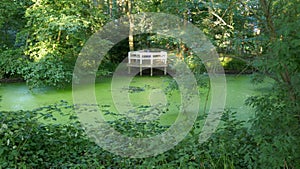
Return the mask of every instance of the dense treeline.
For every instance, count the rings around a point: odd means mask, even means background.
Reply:
[[[246,129],[241,126],[239,122],[227,120],[225,128],[218,132],[203,147],[194,142],[196,135],[184,141],[173,150],[151,159],[131,160],[113,156],[109,153],[99,154],[91,147],[91,143],[84,139],[68,143],[62,141],[67,138],[59,132],[68,129],[71,138],[76,140],[72,134],[73,130],[84,136],[81,128],[75,125],[67,126],[45,126],[35,121],[36,114],[40,118],[39,110],[24,112],[1,112],[0,116],[2,124],[0,131],[1,140],[0,155],[0,163],[10,167],[37,166],[57,167],[66,162],[79,167],[95,166],[114,167],[121,164],[125,166],[138,165],[145,167],[162,166],[160,167],[198,166],[212,168],[290,168],[297,169],[300,165],[300,73],[300,34],[298,30],[300,23],[300,0],[229,0],[200,1],[188,0],[105,0],[101,1],[79,0],[13,0],[1,0],[0,5],[0,78],[23,78],[31,87],[48,86],[63,87],[71,83],[73,68],[78,54],[89,37],[107,23],[125,15],[129,15],[141,12],[163,12],[173,14],[182,18],[184,22],[192,23],[202,30],[217,48],[220,58],[226,69],[235,71],[240,73],[251,70],[253,74],[253,81],[257,83],[261,82],[267,77],[275,80],[271,92],[265,95],[251,97],[247,100],[247,104],[255,108],[256,115],[252,120],[251,128]],[[200,62],[186,50],[186,46],[179,40],[162,38],[156,35],[136,35],[121,42],[108,53],[103,65],[99,69],[99,75],[105,75],[112,71],[114,66],[125,57],[128,50],[147,48],[164,48],[175,51],[185,59]],[[43,142],[49,133],[60,143],[64,143],[67,147],[65,152],[69,151],[69,147],[78,147],[73,153],[74,157],[83,156],[73,162],[68,159],[57,161],[61,154],[55,154],[56,149],[39,147],[37,143]],[[26,116],[25,120],[13,117],[14,113],[18,117]],[[29,126],[34,133],[24,132]],[[44,142],[52,147],[55,142]],[[117,125],[129,124],[120,121]],[[41,157],[47,155],[47,162]],[[81,143],[89,148],[81,147]],[[102,157],[106,160],[98,162]],[[202,69],[194,67],[195,71]],[[41,137],[31,137],[36,134]],[[61,156],[68,157],[69,153]],[[111,164],[104,164],[107,160]],[[114,51],[119,50],[123,51],[118,53]],[[7,140],[14,141],[15,145]],[[210,162],[202,162],[203,159]]]
[[[75,61],[82,47],[91,35],[99,30],[103,25],[124,15],[131,16],[129,15],[144,12],[161,12],[173,14],[183,19],[183,22],[189,22],[200,28],[212,41],[219,51],[223,64],[228,70],[232,70],[237,73],[244,72],[252,68],[249,62],[256,56],[262,53],[264,43],[258,35],[258,31],[264,31],[260,24],[260,18],[256,18],[253,11],[260,11],[258,4],[254,2],[245,3],[237,1],[218,1],[214,2],[182,1],[121,1],[117,0],[97,1],[79,0],[81,1],[52,1],[48,0],[36,1],[25,0],[21,1],[12,1],[6,0],[1,2],[2,7],[0,28],[3,35],[1,41],[1,63],[0,78],[9,78],[20,77],[27,81],[30,86],[35,87],[44,85],[48,86],[63,87],[71,82],[71,77]],[[193,58],[185,45],[179,40],[144,34],[145,35],[138,35],[123,41],[108,53],[107,62],[108,66],[102,66],[99,74],[107,74],[110,70],[104,70],[108,67],[113,67],[111,63],[116,64],[125,57],[127,52],[134,49],[155,48],[166,48],[169,50],[175,50],[178,54],[183,55],[188,58]],[[194,62],[200,62],[195,59]]]

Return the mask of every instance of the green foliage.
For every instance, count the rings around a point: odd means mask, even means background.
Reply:
[[[58,1],[54,2],[45,0],[35,2],[33,6],[26,11],[26,16],[29,20],[27,24],[27,33],[30,35],[26,42],[30,44],[27,52],[29,56],[35,59],[40,59],[46,55],[55,51],[60,53],[61,56],[74,58],[79,52],[84,43],[91,34],[98,30],[103,23],[106,16],[94,12],[98,9],[90,3],[84,0],[78,1]]]
[[[137,168],[200,168],[244,168],[249,162],[245,156],[250,154],[253,142],[242,122],[236,120],[234,113],[226,111],[222,117],[223,125],[208,141],[202,144],[198,143],[199,126],[204,117],[199,117],[190,134],[180,143],[175,148],[157,156],[139,159],[124,158],[105,151],[89,140],[80,124],[76,119],[72,111],[74,107],[61,100],[60,103],[43,107],[30,111],[0,112],[0,119],[1,123],[0,132],[0,157],[1,167],[8,168],[20,168],[24,167],[29,168],[118,168],[130,168],[134,165]],[[117,119],[108,123],[124,135],[139,137],[148,137],[164,131],[169,126],[161,126],[156,120],[146,123],[138,123],[134,122],[122,115],[116,115]],[[58,115],[71,118],[68,123],[62,124],[55,122]],[[106,113],[113,114],[111,111]]]
[[[24,72],[24,77],[31,87],[36,87],[45,85],[48,86],[63,87],[70,84],[74,65],[78,55],[82,47],[91,34],[96,32],[101,27],[105,21],[105,15],[101,13],[100,9],[89,2],[84,0],[78,1],[55,1],[44,0],[40,1],[35,1],[31,7],[26,9],[26,18],[28,21],[25,29],[22,30],[18,35],[20,42],[24,41],[25,54],[34,61]]]
[[[155,110],[162,108],[158,106],[157,107],[153,107],[145,105],[142,105],[135,109],[129,111],[126,115],[124,114],[118,114],[108,111],[104,110],[105,114],[106,115],[110,115],[114,116],[115,120],[109,121],[110,126],[114,128],[117,131],[129,137],[135,137],[139,138],[148,137],[154,136],[161,133],[165,131],[170,126],[163,126],[159,123],[158,119],[161,114],[166,113],[164,112],[158,111],[155,114]],[[136,119],[139,119],[139,122],[135,122]]]
[[[28,66],[23,69],[24,73],[24,78],[29,86],[30,87],[37,87],[52,86],[57,88],[61,88],[66,87],[66,85],[71,83],[72,77],[73,66],[70,63],[66,64],[66,60],[63,59],[65,58],[61,58],[49,54],[37,62],[31,62]]]
[[[16,1],[6,0],[2,0],[0,3],[0,45],[0,49],[7,49],[19,44],[15,44],[15,40],[17,33],[23,29],[26,23],[26,18],[25,20],[24,15],[26,8],[30,5],[31,1],[32,0],[20,0]]]
[[[277,95],[265,95],[263,96],[252,97],[247,100],[247,104],[248,104],[256,108],[256,116],[252,122],[251,132],[253,133],[255,142],[256,142],[259,155],[257,159],[258,164],[264,168],[296,168],[300,165],[299,161],[300,157],[300,150],[299,131],[300,133],[299,124],[299,107],[295,107],[284,101],[281,96]]]
[[[94,153],[98,151],[98,147],[92,143],[86,138],[83,130],[78,122],[72,121],[68,124],[46,123],[41,123],[39,119],[54,121],[55,119],[52,113],[59,112],[64,116],[68,116],[72,117],[67,111],[71,107],[63,102],[59,104],[47,106],[31,111],[0,112],[1,127],[0,132],[1,137],[0,142],[1,145],[0,150],[0,163],[2,168],[59,168],[97,166],[101,165],[95,160]]]
[[[10,50],[6,50],[0,53],[0,79],[5,78],[21,78],[23,74],[23,69],[27,67],[28,67],[28,62],[29,62],[23,54],[23,51],[20,49],[8,49]]]
[[[222,120],[222,125],[207,141],[200,145],[198,141],[199,138],[201,123],[205,117],[199,117],[196,123],[191,131],[181,143],[180,143],[173,149],[150,159],[144,159],[149,163],[155,164],[155,166],[173,168],[217,168],[215,169],[224,168],[248,168],[253,164],[253,160],[251,159],[253,146],[253,141],[250,134],[248,133],[247,128],[243,126],[243,122],[236,120],[235,113],[229,111],[225,111]]]
[[[9,14],[8,22],[13,24],[6,24],[1,20],[2,25],[8,25],[6,36],[12,31],[17,38],[14,42],[15,45],[22,46],[25,50],[25,54],[34,61],[36,65],[45,64],[43,57],[58,57],[55,59],[50,59],[52,64],[71,66],[77,58],[78,54],[88,38],[105,24],[106,22],[111,21],[127,13],[129,9],[129,1],[94,1],[92,2],[84,0],[74,1],[52,1],[48,0],[32,1],[15,1],[11,4],[6,0],[0,4],[7,7],[3,14]],[[185,20],[183,23],[189,22],[202,29],[205,34],[209,36],[220,52],[240,55],[241,51],[245,51],[254,50],[253,45],[256,41],[250,39],[255,37],[253,34],[253,29],[243,29],[249,26],[253,25],[253,12],[250,11],[244,12],[247,7],[243,8],[242,4],[254,9],[255,3],[251,1],[245,5],[238,1],[233,1],[229,2],[220,0],[210,2],[198,1],[147,1],[143,0],[132,3],[132,13],[145,12],[163,12],[177,15]],[[173,50],[177,48],[177,53],[180,53],[189,47],[182,48],[183,44],[179,40],[153,35],[135,35],[134,38],[136,49],[153,47],[162,49]],[[101,66],[97,75],[108,75],[113,72],[117,64],[121,62],[127,55],[128,49],[128,39],[125,39],[111,49],[108,53]],[[35,87],[42,85],[59,86],[54,78],[40,78],[43,74],[36,75],[36,73],[44,71],[37,71],[31,66],[25,70],[26,75],[25,79],[31,82],[27,83]],[[190,67],[194,73],[203,73],[205,69],[201,61],[189,51],[184,53]],[[236,70],[238,63],[230,67]],[[64,69],[68,75],[72,69]],[[61,79],[67,76],[62,76],[56,81],[63,82]],[[59,71],[57,74],[62,74],[60,68],[54,68]],[[70,79],[66,79],[64,82],[69,83]],[[0,18],[4,19],[5,15],[1,15]],[[49,67],[46,65],[37,68],[44,67]],[[13,26],[19,24],[18,27]]]
[[[251,67],[252,66],[248,65],[249,64],[244,61],[246,60],[242,60],[238,58],[225,57],[221,57],[220,60],[223,67],[226,73],[232,73],[236,74],[239,73],[252,72]]]
[[[261,36],[264,41],[262,44],[268,44],[263,46],[263,52],[261,56],[256,58],[253,65],[258,71],[257,75],[254,80],[258,82],[262,80],[265,76],[274,80],[273,88],[270,94],[255,97],[251,97],[247,100],[247,104],[255,108],[256,114],[250,131],[253,133],[259,155],[257,158],[257,164],[263,168],[298,168],[300,165],[300,140],[299,132],[300,112],[299,73],[300,69],[299,65],[299,45],[298,40],[300,36],[299,32],[294,31],[299,24],[299,0],[295,0],[287,2],[277,0],[272,1],[261,1],[260,5],[261,11],[259,11],[262,16],[257,18],[261,21],[262,32]]]

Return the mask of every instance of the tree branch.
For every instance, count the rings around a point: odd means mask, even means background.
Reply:
[[[223,24],[231,29],[234,29],[234,27],[226,23],[222,18],[223,17],[221,17],[216,13],[215,13],[213,9],[208,5],[206,4],[208,3],[204,2],[202,3],[205,4],[213,16],[217,17]],[[213,4],[213,1],[212,2]]]
[[[213,11],[211,13],[215,16],[225,25],[231,29],[234,29],[234,27],[228,24],[217,14]]]

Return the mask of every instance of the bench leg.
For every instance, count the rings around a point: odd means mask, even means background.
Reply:
[[[153,68],[151,66],[151,77],[153,74]]]
[[[164,67],[164,75],[168,74],[167,73],[167,69],[168,68]]]

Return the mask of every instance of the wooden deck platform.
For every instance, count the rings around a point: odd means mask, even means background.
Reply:
[[[168,68],[167,61],[167,52],[161,51],[160,52],[154,51],[140,50],[142,51],[136,51],[128,52],[128,64],[127,62],[128,72],[130,75],[131,71],[131,67],[134,67],[139,68],[140,75],[142,75],[142,69],[145,68],[150,68],[151,70],[150,76],[151,75],[152,77],[153,73],[153,68],[164,68],[164,73],[166,76],[167,72],[167,66]]]

